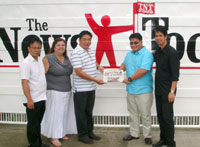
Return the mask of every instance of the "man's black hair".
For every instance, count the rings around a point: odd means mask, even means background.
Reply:
[[[29,38],[27,46],[28,45],[29,46],[35,42],[37,42],[41,44],[42,46],[42,44],[41,40],[37,37],[33,37]]]
[[[142,40],[142,35],[139,33],[134,33],[135,34],[131,34],[129,37],[129,41],[130,40],[133,38],[138,38],[136,39]]]
[[[84,35],[89,35],[92,39],[92,35],[89,31],[85,30],[81,32],[80,32],[79,36],[80,40]]]
[[[155,32],[161,32],[165,37],[167,34],[167,28],[163,26],[159,26],[155,28]]]

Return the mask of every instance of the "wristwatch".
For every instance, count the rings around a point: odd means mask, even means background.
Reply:
[[[175,91],[172,90],[169,92],[174,94]]]
[[[128,76],[128,81],[130,82],[134,81],[129,77]]]

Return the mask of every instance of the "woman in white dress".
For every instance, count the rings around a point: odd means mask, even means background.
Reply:
[[[46,74],[47,86],[47,95],[46,108],[42,123],[41,132],[44,136],[48,137],[53,145],[57,147],[62,145],[59,139],[65,140],[69,140],[66,134],[77,134],[76,122],[75,121],[74,107],[73,100],[71,92],[71,79],[70,77],[73,71],[73,69],[70,61],[67,55],[66,50],[66,41],[61,38],[57,38],[53,43],[52,47],[50,51],[50,54],[46,55],[43,60],[44,65]]]

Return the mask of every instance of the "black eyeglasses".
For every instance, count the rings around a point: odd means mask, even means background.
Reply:
[[[31,49],[36,50],[41,50],[41,47],[30,47]]]
[[[136,42],[130,42],[130,45],[136,45],[140,42],[134,41]]]

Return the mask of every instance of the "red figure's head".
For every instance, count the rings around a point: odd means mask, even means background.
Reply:
[[[109,16],[108,15],[104,15],[101,19],[101,22],[104,27],[110,26],[109,25],[111,21]]]

